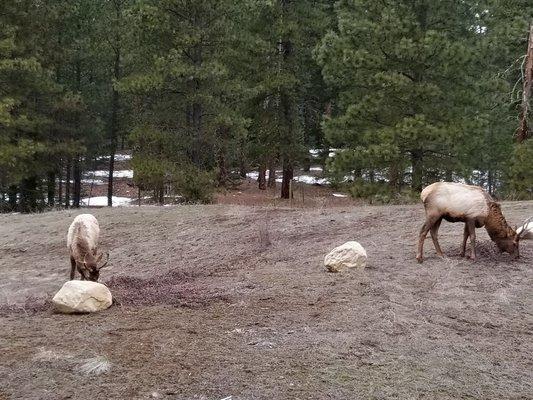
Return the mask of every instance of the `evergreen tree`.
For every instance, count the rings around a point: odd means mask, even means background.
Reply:
[[[53,173],[55,166],[50,162],[63,146],[55,139],[53,130],[56,113],[68,100],[54,81],[52,72],[47,68],[41,34],[48,31],[49,27],[45,5],[31,2],[8,1],[3,3],[3,10],[0,16],[0,94],[0,192],[2,192],[2,208],[26,212],[37,210],[45,205],[42,183],[47,174]]]
[[[246,124],[246,119],[241,115],[239,103],[244,91],[235,72],[230,69],[231,61],[227,56],[231,53],[237,27],[233,2],[225,1],[166,1],[159,2],[143,1],[130,11],[131,22],[135,28],[130,41],[136,47],[130,49],[135,63],[130,74],[121,81],[121,89],[135,98],[138,131],[148,130],[160,138],[166,138],[173,143],[173,151],[155,160],[146,158],[142,160],[144,142],[141,133],[132,136],[138,159],[135,164],[139,169],[135,172],[141,174],[144,167],[151,170],[153,165],[159,161],[159,177],[151,186],[144,180],[145,187],[160,191],[162,182],[177,183],[172,170],[179,169],[206,171],[218,168],[218,181],[223,185],[226,179],[228,143],[241,134]],[[169,169],[170,164],[177,168]]]
[[[499,87],[499,96],[495,97],[491,105],[490,122],[490,130],[495,132],[494,136],[500,137],[505,149],[496,154],[500,154],[498,165],[503,183],[507,193],[520,198],[533,198],[533,180],[531,174],[531,146],[530,139],[512,146],[513,134],[517,134],[520,121],[523,92],[523,81],[525,74],[526,56],[528,45],[528,33],[533,23],[533,4],[525,0],[513,0],[504,2],[496,1],[488,1],[484,6],[486,11],[481,14],[482,25],[486,27],[486,62],[494,73],[496,83],[493,87]],[[529,104],[529,109],[533,108],[533,102],[530,97]],[[525,116],[531,126],[531,116]],[[499,146],[496,150],[503,148]]]
[[[458,155],[462,150],[458,145],[467,143],[478,134],[480,127],[474,112],[477,95],[475,81],[479,72],[475,67],[476,10],[472,2],[441,1],[437,3],[426,0],[376,2],[368,0],[343,0],[337,3],[338,29],[326,35],[316,53],[327,83],[338,91],[334,117],[325,122],[326,135],[334,146],[347,148],[335,158],[332,166],[334,170],[343,174],[356,172],[371,177],[378,171],[387,175],[390,187],[396,188],[409,180],[413,189],[420,190],[425,182],[451,176],[452,172],[460,167]]]
[[[253,3],[249,32],[253,35],[255,45],[252,54],[255,71],[250,85],[257,91],[252,101],[252,126],[250,130],[252,155],[259,166],[260,177],[259,181],[260,187],[264,188],[266,180],[264,175],[267,165],[272,172],[278,161],[282,164],[283,174],[281,190],[281,198],[290,197],[289,183],[293,176],[295,166],[308,157],[308,146],[315,145],[321,141],[320,120],[328,98],[326,89],[318,68],[312,57],[313,49],[332,22],[333,8],[333,1],[298,1],[280,0],[275,2]]]

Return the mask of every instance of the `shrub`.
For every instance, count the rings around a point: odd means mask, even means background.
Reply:
[[[177,173],[175,177],[175,191],[180,195],[184,197],[185,201],[197,203],[208,203],[212,202],[215,187],[214,174],[211,172],[201,170],[191,165],[186,166]]]
[[[373,183],[360,179],[356,179],[353,183],[348,186],[348,191],[352,197],[357,198],[365,199],[371,204],[404,204],[416,202],[419,197],[418,193],[408,188],[404,188],[398,192],[393,189],[386,182],[377,182]]]

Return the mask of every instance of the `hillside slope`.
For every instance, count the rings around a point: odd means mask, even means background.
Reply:
[[[448,258],[437,259],[430,239],[426,243],[426,262],[419,266],[414,258],[417,232],[424,219],[422,206],[299,209],[218,205],[210,206],[147,207],[91,210],[99,219],[102,230],[102,249],[110,251],[112,268],[102,272],[102,281],[110,286],[117,304],[100,314],[68,316],[53,314],[44,303],[68,277],[67,228],[77,212],[63,211],[32,215],[0,215],[0,298],[2,321],[0,329],[0,398],[53,399],[163,398],[168,399],[288,399],[529,398],[533,397],[533,320],[532,275],[533,241],[522,247],[522,260],[513,263],[507,255],[498,255],[484,230],[478,230],[478,263],[458,258],[462,224],[444,224],[441,228],[440,242]],[[330,249],[349,240],[360,240],[370,256],[367,270],[338,274],[324,272],[323,257]],[[533,202],[503,204],[505,216],[514,225],[533,213]],[[105,367],[92,369],[94,362]]]

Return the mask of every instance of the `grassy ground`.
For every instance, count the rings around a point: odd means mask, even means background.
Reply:
[[[67,228],[77,212],[62,211],[33,215],[0,215],[0,399],[223,399],[399,399],[533,399],[533,273],[533,241],[522,246],[520,262],[496,253],[484,230],[478,230],[478,263],[458,257],[463,225],[443,223],[440,242],[448,258],[437,259],[430,239],[426,243],[426,262],[419,266],[414,258],[417,232],[423,221],[423,206],[281,208],[218,205],[212,206],[151,207],[90,210],[100,220],[102,249],[110,251],[112,268],[103,271],[101,280],[111,288],[117,305],[99,314],[66,316],[53,313],[46,303],[68,277]],[[366,270],[335,274],[324,272],[323,257],[330,249],[349,240],[359,240],[369,253],[369,266]],[[533,202],[504,203],[503,210],[510,223],[517,224],[533,213]]]

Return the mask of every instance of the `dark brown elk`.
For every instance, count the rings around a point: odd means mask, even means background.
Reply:
[[[74,279],[76,270],[81,274],[81,280],[98,281],[100,270],[107,265],[109,258],[109,254],[107,254],[107,259],[102,265],[98,266],[101,262],[103,257],[103,252],[98,255],[99,225],[97,220],[92,214],[81,214],[76,217],[69,228],[67,238],[67,245],[70,255],[71,268],[70,279]]]
[[[467,240],[470,236],[471,248],[471,259],[475,260],[476,256],[475,245],[476,238],[475,229],[484,226],[493,242],[495,242],[500,251],[509,253],[513,258],[519,258],[519,240],[526,237],[529,219],[516,231],[508,225],[501,211],[500,205],[492,199],[490,195],[480,187],[457,183],[437,182],[426,187],[421,194],[421,198],[424,204],[426,215],[426,220],[420,231],[417,255],[418,262],[423,262],[423,244],[428,232],[430,232],[437,254],[443,258],[443,254],[438,241],[438,230],[443,219],[450,222],[464,222],[465,224],[462,246],[460,256],[465,257]]]

